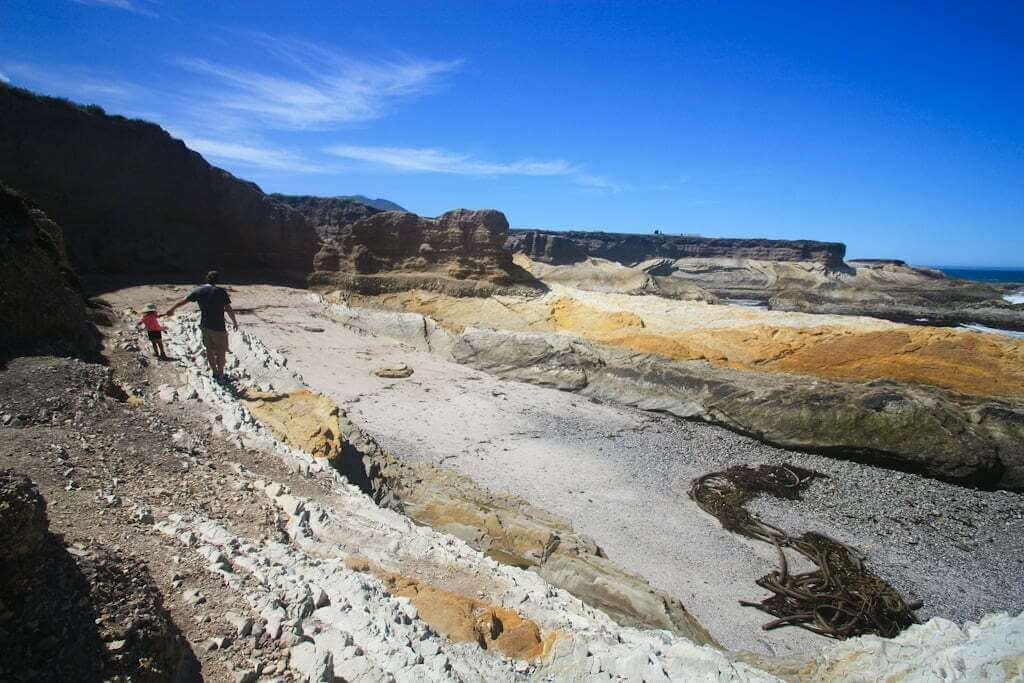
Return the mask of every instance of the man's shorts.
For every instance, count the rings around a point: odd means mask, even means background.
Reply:
[[[148,337],[150,341],[159,341],[162,339],[162,335],[161,331],[148,331]]]
[[[202,328],[202,340],[204,345],[207,350],[213,352],[226,353],[228,350],[228,339],[226,331],[218,331]]]

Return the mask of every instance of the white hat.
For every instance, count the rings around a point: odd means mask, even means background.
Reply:
[[[142,310],[145,313],[152,312],[156,312],[158,308],[154,305],[156,304],[149,303],[144,306]]]

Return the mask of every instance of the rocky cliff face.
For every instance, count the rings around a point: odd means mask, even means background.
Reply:
[[[877,317],[903,322],[921,322],[944,325],[979,323],[999,328],[1024,330],[1024,308],[1003,301],[1001,289],[986,284],[953,279],[934,269],[915,267],[897,259],[863,259],[844,262],[845,245],[839,243],[746,239],[717,239],[683,236],[513,230],[507,245],[533,274],[545,282],[569,284],[587,290],[650,294],[683,299],[758,301],[776,310]],[[613,280],[603,274],[618,270]]]
[[[61,228],[36,207],[12,190],[0,184],[0,322],[0,356],[48,347],[53,351],[78,352],[91,350],[94,343],[86,317],[86,308],[77,277],[67,260]]]
[[[490,294],[503,289],[533,285],[534,278],[513,263],[511,253],[503,247],[509,233],[505,215],[497,211],[456,209],[433,220],[410,213],[394,212],[376,213],[331,233],[315,259],[311,284],[324,288],[335,287],[368,293],[416,288],[437,289],[456,294]]]
[[[0,83],[0,179],[24,192],[64,228],[69,259],[81,274],[200,272],[216,267],[233,273],[268,271],[280,279],[300,278],[308,274],[317,246],[317,235],[299,213],[270,199],[256,186],[211,165],[155,124],[106,115],[99,107],[79,107],[64,100],[44,97]]]
[[[679,259],[686,258],[731,258],[794,262],[799,261],[820,263],[829,267],[842,268],[845,249],[844,244],[801,240],[796,241],[757,239],[720,239],[695,236],[652,235],[573,231],[561,233],[536,230],[518,230],[512,232],[506,246],[511,250],[524,253],[533,260],[556,265],[572,263],[591,256],[630,265],[657,258]]]
[[[359,220],[381,212],[382,210],[357,200],[345,197],[322,197],[303,195],[298,196],[277,194],[270,194],[270,198],[278,203],[286,205],[299,212],[315,230],[320,240],[339,239],[346,227]]]

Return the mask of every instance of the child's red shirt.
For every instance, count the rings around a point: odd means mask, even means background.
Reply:
[[[162,331],[162,328],[159,323],[157,313],[153,312],[145,314],[139,322],[144,325],[147,331],[154,332]]]

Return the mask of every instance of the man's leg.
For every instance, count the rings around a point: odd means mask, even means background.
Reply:
[[[210,348],[207,348],[206,351],[207,360],[212,372],[216,375],[219,374],[217,367],[217,362],[216,351]]]
[[[224,375],[224,373],[226,362],[226,352],[224,348],[219,348],[217,352],[218,367],[220,375]]]

